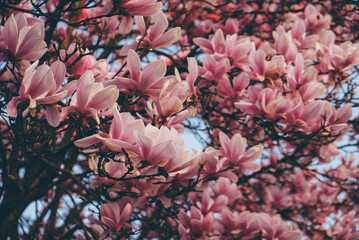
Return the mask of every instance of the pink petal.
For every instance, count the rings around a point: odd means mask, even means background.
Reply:
[[[205,231],[209,229],[213,226],[214,220],[214,216],[212,212],[211,212],[207,214],[204,218],[202,222],[202,229]]]
[[[140,80],[141,72],[141,62],[139,57],[136,53],[136,52],[131,49],[128,52],[127,60],[128,64],[128,66],[131,78],[132,79],[138,82]]]
[[[94,78],[93,73],[89,70],[88,70],[81,76],[78,82],[77,89],[77,106],[79,106],[79,109],[86,107],[89,100],[89,97],[93,87],[94,83]]]
[[[132,207],[130,203],[127,203],[125,207],[122,210],[120,218],[120,222],[118,223],[123,223],[127,221],[129,218],[132,212]]]
[[[100,135],[96,134],[78,140],[74,142],[75,146],[79,147],[80,148],[86,148],[93,145],[98,143],[102,141],[104,139],[101,139]]]
[[[31,98],[35,99],[38,98],[45,97],[48,92],[50,91],[54,91],[56,88],[56,83],[52,72],[50,68],[46,65],[41,65],[36,71],[32,78],[31,77],[31,82],[29,87],[27,91],[31,97]]]
[[[4,27],[3,37],[6,43],[8,49],[11,53],[15,55],[17,49],[18,39],[19,36],[18,35],[20,30],[17,25],[14,17],[13,14],[6,20]]]
[[[166,47],[178,41],[180,37],[181,33],[181,29],[180,27],[176,27],[168,31],[163,34],[158,38],[153,41],[151,41],[151,45],[153,48],[157,48]]]
[[[140,31],[142,37],[143,36],[144,36],[146,29],[146,27],[143,16],[136,16],[134,17],[135,21],[135,22]]]
[[[176,152],[176,151],[172,143],[172,140],[167,140],[163,142],[158,144],[153,147],[152,148],[150,152],[147,156],[147,159],[146,159],[146,155],[144,155],[144,158],[149,161],[151,163],[158,166],[163,167],[168,161],[169,160],[175,156]],[[162,160],[166,160],[165,162]]]
[[[20,97],[14,97],[7,105],[7,112],[10,117],[17,117],[17,108],[18,104],[22,101]]]
[[[143,69],[141,77],[139,83],[139,87],[141,91],[145,91],[155,84],[158,81],[163,78],[166,72],[166,64],[164,60],[160,59],[149,64]]]
[[[109,68],[108,61],[106,59],[102,59],[98,61],[95,64],[90,67],[90,69],[93,73],[95,78],[100,80],[104,78],[107,74],[109,72]]]
[[[151,17],[151,22],[154,23],[154,24],[150,26],[148,32],[149,32],[148,36],[151,42],[155,40],[161,36],[168,27],[168,21],[165,15],[162,11],[160,11],[158,12],[152,16]]]
[[[212,54],[214,53],[214,51],[211,41],[207,40],[209,39],[201,38],[195,38],[194,37],[193,42],[201,48],[205,53]]]
[[[56,106],[57,105],[47,105],[46,108],[46,117],[48,122],[51,126],[56,127],[60,124],[60,114]]]
[[[139,155],[139,151],[137,147],[132,145],[130,143],[115,139],[109,138],[104,140],[104,144],[110,148],[112,150],[118,152],[122,152],[123,148],[124,149],[127,151],[131,151]]]
[[[96,93],[92,98],[88,104],[88,107],[93,108],[99,111],[102,110],[109,108],[114,104],[118,98],[119,94],[119,92],[116,86],[112,85],[113,86],[109,86],[102,90]]]
[[[211,41],[212,41],[214,50],[217,53],[223,54],[225,51],[225,39],[223,33],[221,29],[218,29],[214,35]]]
[[[66,68],[65,64],[60,61],[55,61],[57,62],[52,63],[50,67],[53,73],[55,81],[56,81],[56,89],[59,89],[64,81],[66,73]]]

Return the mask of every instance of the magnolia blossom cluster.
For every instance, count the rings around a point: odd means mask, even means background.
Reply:
[[[353,131],[352,108],[357,107],[354,88],[349,88],[341,98],[341,92],[351,80],[351,71],[359,62],[359,47],[347,25],[336,25],[328,9],[336,7],[326,0],[322,4],[294,3],[274,26],[268,24],[281,5],[292,1],[168,1],[164,3],[154,0],[100,1],[48,1],[44,4],[22,2],[0,13],[4,21],[0,28],[0,65],[1,116],[0,127],[4,167],[1,173],[2,188],[15,181],[37,183],[50,188],[29,196],[29,205],[38,195],[43,207],[43,219],[49,211],[49,222],[55,225],[57,207],[70,216],[77,215],[63,230],[68,238],[76,235],[76,239],[124,239],[133,237],[141,239],[163,238],[184,239],[317,239],[358,239],[359,209],[357,202],[359,173],[356,156],[342,154],[338,142]],[[186,128],[207,133],[207,146],[202,150],[188,150],[180,134]],[[24,238],[36,233],[56,231],[45,224],[35,223],[20,233]],[[8,213],[0,223],[0,237],[13,234],[4,232],[18,211]],[[12,206],[13,196],[11,190],[2,190],[0,209]],[[195,128],[190,120],[202,118],[204,129]],[[17,171],[31,164],[38,164],[35,170]],[[21,163],[16,171],[14,165],[6,165],[10,161]],[[359,18],[354,12],[348,18],[354,21]],[[342,162],[339,167],[334,167],[335,159]],[[30,15],[32,9],[39,10],[39,14]],[[329,167],[316,167],[329,162]],[[19,190],[36,188],[30,185]],[[345,4],[349,11],[355,6]],[[52,170],[43,173],[44,166]],[[72,204],[62,204],[70,198]],[[246,27],[254,23],[252,31]],[[77,233],[75,225],[82,225]],[[38,176],[37,181],[29,181]]]

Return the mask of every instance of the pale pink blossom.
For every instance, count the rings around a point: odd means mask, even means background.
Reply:
[[[323,16],[316,7],[310,4],[306,6],[304,13],[306,26],[308,30],[312,30],[316,33],[320,32],[329,28],[331,23],[332,17],[328,14],[327,14]]]
[[[267,187],[266,187],[264,191],[264,195],[263,199],[266,204],[270,206],[272,206],[281,210],[285,209],[291,206],[292,202],[289,194],[290,190],[291,189],[287,188],[282,189],[276,186],[272,185]]]
[[[245,89],[249,84],[250,80],[248,74],[244,72],[242,72],[233,79],[231,84],[231,80],[227,78],[222,81],[218,83],[217,88],[218,94],[222,96],[227,97],[234,99],[236,99],[240,96],[244,96]]]
[[[245,240],[254,239],[260,230],[260,228],[258,224],[256,215],[247,211],[241,212],[239,215],[233,212],[228,209],[224,209],[221,213],[219,220],[220,224],[220,232],[232,234],[232,235]],[[231,239],[230,237],[226,239]]]
[[[18,13],[15,17],[13,14],[9,17],[5,23],[4,27],[0,26],[0,42],[2,39],[4,46],[0,43],[0,47],[2,50],[7,49],[13,56],[17,60],[28,60],[32,61],[40,59],[45,52],[47,51],[46,44],[44,41],[45,31],[44,26],[41,22],[37,22],[33,24],[34,25],[29,24],[29,20],[22,13]],[[0,56],[0,60],[5,57],[4,56]]]
[[[168,81],[165,83],[160,92],[155,103],[156,103],[157,109],[159,114],[164,117],[169,117],[176,113],[179,113],[183,108],[183,104],[188,97],[189,90],[188,89],[188,85],[186,81],[180,81],[182,80],[178,81],[176,85],[171,88]]]
[[[197,62],[195,58],[187,58],[188,64],[188,70],[189,72],[186,78],[186,80],[188,84],[190,93],[196,96],[197,95],[195,90],[194,87],[194,83],[196,80],[198,76],[198,66]]]
[[[206,232],[210,231],[213,225],[214,221],[214,216],[212,212],[207,213],[204,217],[201,211],[197,208],[192,206],[190,212],[190,216],[188,216],[182,209],[178,215],[179,224],[178,227],[179,234],[183,237],[180,239],[190,239],[194,237],[198,239],[208,239],[206,236]]]
[[[263,90],[261,87],[253,86],[248,87],[248,97],[240,101],[235,103],[235,106],[239,108],[243,111],[253,116],[259,116],[264,114],[267,118],[271,120],[280,119],[285,119],[288,113],[292,112],[296,109],[298,104],[291,100],[284,97],[278,89],[264,88]]]
[[[76,48],[76,44],[72,43],[69,47],[67,51],[64,50],[60,50],[60,54],[62,61],[66,60],[65,63],[68,73],[76,76],[80,76],[84,74],[87,70],[91,70],[97,82],[103,80],[109,72],[109,68],[108,61],[104,59],[97,61],[95,57],[89,53],[87,49],[84,51]]]
[[[128,151],[136,151],[135,144],[136,140],[133,134],[135,130],[143,133],[145,129],[145,126],[142,120],[133,118],[130,113],[126,112],[120,113],[117,107],[113,106],[112,109],[113,119],[110,128],[109,133],[100,132],[97,134],[89,136],[78,140],[74,142],[77,147],[85,148],[101,142],[108,146],[112,151],[122,152],[122,148]]]
[[[169,25],[168,21],[165,15],[161,10],[155,14],[151,16],[151,24],[148,28],[146,34],[146,28],[145,23],[143,17],[139,16],[135,17],[136,24],[139,28],[141,35],[145,37],[142,39],[142,43],[148,45],[150,49],[167,47],[178,41],[180,37],[181,33],[181,27],[176,27],[167,31],[166,30]]]
[[[209,81],[214,81],[219,82],[226,78],[226,74],[230,69],[230,63],[228,59],[229,58],[224,58],[221,60],[217,61],[213,55],[205,55],[203,59],[203,67],[199,67],[199,75],[202,75],[203,78],[205,78]]]
[[[163,6],[161,2],[157,2],[157,0],[123,0],[119,2],[119,7],[123,8],[128,15],[135,16],[149,16],[154,14],[160,10]],[[104,7],[102,10],[102,14],[106,14],[110,12],[112,9],[114,5],[113,1],[118,1],[116,0],[108,0],[104,1]]]
[[[54,62],[50,67],[46,65],[42,65],[35,70],[36,66],[38,65],[38,60],[26,69],[19,92],[19,96],[12,99],[7,106],[9,116],[13,117],[17,117],[17,106],[20,102],[29,101],[29,106],[23,113],[24,117],[30,110],[31,115],[35,116],[37,104],[46,104],[46,113],[47,119],[50,125],[55,127],[59,125],[60,121],[60,115],[56,105],[57,102],[71,95],[75,89],[77,81],[73,81],[67,84],[63,87],[61,87],[65,79],[66,69],[64,64],[59,61]]]
[[[132,226],[130,224],[126,223],[128,221],[133,209],[133,208],[129,202],[125,205],[120,202],[113,202],[111,203],[103,204],[101,207],[100,212],[101,216],[100,221],[96,223],[99,224],[104,225],[112,236],[116,236],[125,226],[127,228]],[[99,237],[103,239],[107,234],[107,232],[105,232]]]
[[[205,38],[195,38],[194,37],[193,42],[201,48],[205,53],[209,54],[213,54],[215,53],[220,54],[224,54],[225,52],[225,39],[223,33],[221,29],[218,29],[210,40],[209,40]]]
[[[76,92],[72,98],[70,106],[64,107],[61,114],[61,119],[63,119],[71,112],[77,112],[87,117],[93,117],[99,124],[100,120],[98,116],[100,111],[102,115],[106,113],[103,112],[105,111],[113,106],[117,100],[119,93],[117,87],[113,85],[105,87],[100,83],[94,83],[94,76],[92,72],[88,70],[81,76],[78,82]]]
[[[270,239],[287,240],[289,239],[294,240],[299,240],[303,237],[301,232],[297,230],[293,230],[293,229],[288,223],[284,222],[283,221],[279,215],[277,215],[271,216],[265,213],[259,213],[257,216],[257,220],[261,230],[262,230],[266,237]]]
[[[163,78],[166,72],[166,62],[162,59],[152,62],[143,68],[141,72],[141,62],[139,57],[134,50],[129,50],[127,57],[127,63],[130,74],[130,78],[117,77],[113,83],[117,85],[119,89],[126,88],[131,90],[135,93],[140,92],[147,95],[156,96],[162,87],[163,83]]]
[[[227,197],[224,195],[220,195],[216,197],[213,199],[211,196],[211,190],[212,189],[208,188],[203,192],[202,197],[202,201],[198,202],[197,203],[198,208],[202,210],[201,211],[206,213],[211,212],[217,213],[222,211],[226,206],[227,208],[228,201],[228,197]]]
[[[222,150],[220,152],[221,155],[226,157],[230,163],[241,168],[241,170],[249,170],[255,172],[260,170],[261,166],[253,161],[258,159],[262,153],[263,147],[259,145],[251,147],[247,152],[246,149],[246,139],[242,138],[242,136],[238,133],[234,135],[231,139],[226,135],[222,132],[220,132],[219,135]]]

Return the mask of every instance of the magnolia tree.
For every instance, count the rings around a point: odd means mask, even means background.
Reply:
[[[281,240],[320,239],[340,239],[355,240],[359,238],[359,184],[358,156],[359,126],[358,117],[359,98],[357,94],[359,54],[359,15],[356,1],[236,0],[175,0],[167,1],[145,0],[84,0],[12,1],[0,2],[1,25],[0,30],[0,153],[1,169],[0,192],[0,239],[277,239]],[[180,133],[188,130],[204,145],[203,149],[188,150]]]

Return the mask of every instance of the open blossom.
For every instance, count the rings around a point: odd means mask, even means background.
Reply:
[[[221,213],[219,220],[220,225],[218,227],[220,232],[232,234],[234,236],[238,236],[238,238],[246,240],[249,239],[254,239],[260,230],[257,220],[256,214],[251,213],[247,211],[242,212],[239,214],[234,213],[228,209],[224,209]],[[230,237],[226,239],[231,239]]]
[[[77,112],[85,116],[91,116],[99,123],[100,121],[98,116],[98,112],[103,111],[112,107],[115,103],[119,95],[118,89],[113,85],[107,86],[106,88],[100,83],[94,83],[94,76],[92,72],[88,70],[81,77],[78,82],[76,92],[73,97],[70,106],[64,107],[61,114],[62,114],[61,118],[63,119],[71,112]]]
[[[193,39],[194,43],[200,47],[205,53],[212,54],[217,53],[215,54],[223,55],[225,52],[225,39],[223,33],[221,29],[218,29],[210,40],[209,40],[205,38],[195,38]]]
[[[262,230],[266,237],[270,239],[286,240],[289,239],[294,240],[298,240],[302,239],[302,233],[299,231],[293,230],[291,226],[287,223],[283,222],[283,221],[279,215],[277,215],[271,216],[265,213],[259,213],[257,216],[257,220],[261,230]]]
[[[318,130],[322,125],[328,126],[327,129],[333,134],[343,133],[347,131],[348,125],[346,122],[349,120],[352,114],[352,109],[350,104],[347,104],[342,107],[337,109],[327,101],[320,100],[316,100],[308,103],[307,105],[300,104],[299,107],[289,114],[288,115],[288,126],[296,126],[299,130],[310,133],[309,132]]]
[[[171,135],[169,130],[167,127],[163,127],[159,130],[151,125],[147,125],[143,134],[135,130],[134,134],[135,138],[140,150],[141,150],[140,155],[141,159],[147,162],[156,166],[162,167],[166,165],[170,160],[170,159],[175,158],[176,154],[176,150],[173,143],[171,139]]]
[[[188,70],[189,72],[186,78],[186,80],[188,84],[190,93],[194,95],[196,95],[196,93],[194,87],[194,83],[198,76],[198,64],[195,58],[187,58],[188,64]]]
[[[140,16],[149,16],[159,11],[163,6],[161,2],[157,2],[157,0],[120,0],[122,1],[114,0],[106,0],[104,4],[105,4],[104,8],[102,9],[102,13],[105,14],[109,13],[112,9],[114,5],[114,1],[120,2],[118,4],[119,8],[123,8],[128,15],[135,16],[139,15]]]
[[[139,57],[136,52],[130,49],[128,52],[127,59],[128,68],[130,73],[130,78],[125,78],[121,77],[114,79],[116,80],[112,82],[117,85],[119,89],[127,88],[135,92],[140,92],[143,94],[154,95],[161,90],[163,83],[163,78],[166,72],[166,64],[163,59],[157,60],[151,63],[144,67],[141,72],[141,62]]]
[[[145,126],[142,120],[133,118],[130,113],[126,112],[120,113],[117,107],[113,106],[112,109],[113,119],[110,128],[109,133],[100,132],[97,134],[86,137],[76,141],[75,145],[82,148],[86,148],[97,143],[102,142],[112,150],[115,151],[121,152],[123,147],[127,151],[136,151],[134,145],[136,141],[133,134],[135,130],[139,132],[143,133],[145,129]]]
[[[177,73],[178,79],[177,83],[173,86],[169,86],[170,82],[168,81],[165,83],[160,92],[157,98],[156,104],[158,112],[161,116],[168,117],[169,117],[174,114],[180,112],[183,108],[183,104],[186,99],[187,99],[188,95],[188,85],[186,81],[181,81]]]
[[[204,216],[203,216],[201,211],[197,208],[192,206],[190,212],[191,212],[189,217],[182,209],[178,215],[179,224],[178,226],[178,230],[180,234],[182,237],[181,239],[185,240],[194,238],[207,239],[205,236],[206,232],[210,231],[213,225],[214,221],[214,215],[211,211]]]
[[[231,139],[226,135],[222,132],[220,132],[219,135],[222,150],[219,152],[228,159],[228,161],[236,166],[239,166],[242,170],[259,171],[261,167],[258,163],[253,163],[262,153],[263,147],[259,145],[254,146],[247,151],[245,151],[246,145],[246,141],[239,133],[234,135]]]
[[[259,116],[265,114],[267,118],[272,120],[286,118],[286,115],[297,108],[297,104],[293,101],[285,98],[278,89],[265,88],[261,89],[261,87],[253,86],[248,87],[248,93],[247,98],[241,101],[235,103],[235,106],[239,108],[243,111],[253,116]]]
[[[94,230],[99,233],[99,238],[104,239],[108,233],[111,236],[115,236],[124,228],[132,226],[126,222],[128,221],[133,209],[132,205],[129,203],[125,204],[119,201],[118,202],[114,202],[102,205],[100,211],[101,217],[100,221],[95,220],[95,225],[93,225]],[[104,225],[106,230],[102,229],[99,225]]]
[[[63,87],[60,87],[65,79],[66,69],[64,64],[59,61],[54,62],[50,67],[46,65],[42,65],[35,70],[36,66],[38,65],[38,61],[37,61],[26,69],[19,92],[19,96],[12,99],[7,106],[9,116],[13,117],[17,117],[17,105],[21,102],[28,101],[29,103],[28,109],[23,112],[23,115],[27,115],[28,111],[34,116],[36,112],[36,106],[39,104],[46,104],[46,114],[49,124],[55,127],[59,125],[60,114],[56,106],[57,102],[69,96],[74,92],[76,85],[76,81],[73,81]]]
[[[289,188],[280,189],[279,187],[275,186],[270,186],[264,189],[264,195],[263,199],[266,204],[282,210],[291,206],[292,202],[289,194],[290,190]]]
[[[226,78],[225,80],[218,83],[217,88],[218,93],[222,96],[231,98],[236,99],[240,96],[244,95],[245,89],[249,84],[250,80],[248,74],[244,72],[243,72],[238,75],[231,81],[230,79]]]
[[[169,46],[175,42],[179,40],[181,33],[181,27],[176,27],[167,31],[166,30],[169,25],[168,21],[165,15],[161,10],[155,14],[151,16],[151,25],[149,26],[146,35],[146,28],[143,17],[135,17],[136,23],[138,26],[141,33],[141,36],[145,36],[143,42],[147,44],[152,48],[160,48]]]
[[[216,213],[221,211],[226,207],[227,207],[228,202],[228,198],[224,195],[219,195],[218,197],[214,198],[211,197],[211,190],[212,189],[208,188],[203,192],[202,197],[202,201],[198,202],[197,201],[197,205],[202,211],[203,212],[207,213],[210,212],[216,212]]]
[[[83,51],[83,52],[76,48],[76,44],[72,43],[69,47],[67,51],[63,50],[60,50],[60,55],[62,60],[66,60],[64,65],[68,66],[67,70],[69,74],[80,76],[85,73],[86,70],[91,70],[94,76],[96,81],[100,81],[106,76],[109,71],[108,61],[104,59],[97,61],[93,55],[89,54],[88,50]],[[84,56],[80,57],[82,53]]]
[[[205,55],[203,59],[203,67],[199,67],[199,75],[203,75],[201,76],[209,81],[214,81],[219,82],[225,79],[226,79],[226,73],[229,71],[230,67],[230,63],[228,59],[229,58],[224,58],[218,61],[217,60],[213,55]]]
[[[45,33],[44,26],[41,22],[36,22],[32,25],[30,25],[28,20],[23,13],[19,13],[13,17],[13,14],[9,17],[5,23],[4,27],[0,26],[0,49],[2,50],[7,49],[13,56],[17,60],[28,60],[32,61],[40,59],[43,54],[47,51],[46,44],[44,41],[44,37]],[[4,55],[0,53],[0,60],[3,60]]]

